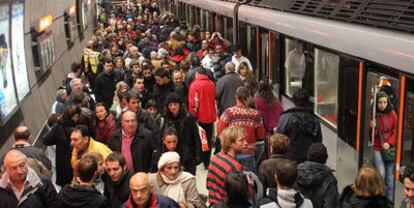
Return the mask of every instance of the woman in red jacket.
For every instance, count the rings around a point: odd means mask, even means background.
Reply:
[[[95,108],[96,124],[96,140],[105,144],[108,144],[110,140],[112,137],[112,135],[117,128],[114,115],[110,113],[109,112],[107,107],[102,103],[98,103]]]
[[[389,201],[393,201],[394,182],[395,160],[396,129],[397,120],[397,116],[391,105],[390,101],[390,97],[384,92],[381,91],[377,93],[376,114],[375,120],[371,120],[370,125],[371,128],[375,128],[374,134],[373,159],[373,163],[380,173],[385,179],[386,191],[386,195]]]

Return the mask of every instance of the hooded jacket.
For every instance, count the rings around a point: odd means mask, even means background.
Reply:
[[[99,193],[94,187],[88,187],[75,184],[71,184],[66,186],[59,192],[59,196],[58,207],[61,208],[81,208],[88,207],[105,208],[110,206],[106,198]]]
[[[181,159],[180,158],[181,163],[184,167],[185,171],[189,172],[195,175],[195,169],[196,163],[200,160],[201,154],[201,144],[198,132],[197,121],[195,117],[190,113],[188,113],[180,104],[180,110],[176,118],[168,109],[164,117],[164,128],[171,127],[171,126],[175,128],[179,139],[177,145]],[[168,103],[173,101],[168,100],[165,105],[167,110]]]
[[[299,192],[293,189],[283,190],[278,190],[271,188],[267,190],[267,197],[259,201],[258,206],[256,207],[263,208],[313,208],[312,203],[309,199],[305,199]]]
[[[337,189],[337,180],[333,174],[333,170],[324,164],[319,163],[310,161],[307,161],[298,165],[298,175],[296,183],[298,189],[303,195],[311,200],[313,204],[314,208],[327,208],[336,207],[338,194]]]
[[[319,119],[311,110],[306,108],[300,107],[294,107],[283,112],[278,123],[277,127],[277,133],[281,133],[287,135],[290,139],[289,156],[293,159],[300,163],[304,161],[306,157],[307,151],[310,145],[317,142],[322,142],[322,134]]]

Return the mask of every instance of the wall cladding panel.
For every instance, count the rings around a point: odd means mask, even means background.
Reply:
[[[92,35],[94,19],[94,14],[92,9],[88,10],[89,16],[89,25],[87,29],[84,33],[84,38],[81,42],[79,39],[75,39],[73,48],[69,51],[67,47],[65,36],[63,15],[65,10],[76,4],[76,0],[26,0],[25,9],[25,24],[24,28],[25,34],[25,53],[31,91],[26,98],[20,103],[23,119],[23,123],[29,127],[33,136],[36,136],[46,120],[50,112],[51,107],[55,100],[55,94],[56,90],[62,83],[62,81],[70,70],[71,63],[75,61],[79,62],[87,40],[89,40]],[[56,62],[50,70],[41,77],[36,77],[33,65],[31,33],[32,28],[37,25],[38,19],[52,13],[54,21],[50,29],[52,31],[55,50]],[[0,156],[9,146],[12,141],[7,141],[5,145],[0,147]],[[90,7],[94,7],[95,1],[92,1]]]

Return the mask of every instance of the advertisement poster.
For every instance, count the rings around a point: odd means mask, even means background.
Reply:
[[[50,31],[45,33],[38,37],[37,36],[38,50],[40,61],[40,67],[45,70],[49,69],[53,64],[55,60],[54,51],[54,45],[52,37],[52,32]]]
[[[7,119],[11,111],[17,106],[17,102],[15,94],[11,64],[10,44],[9,29],[9,1],[2,0],[0,3],[0,112],[2,121]]]
[[[12,56],[13,62],[14,74],[16,78],[16,82],[18,98],[21,101],[24,97],[30,90],[25,56],[24,37],[24,0],[13,0],[12,5],[12,28],[11,28],[13,36],[11,37],[12,45]]]

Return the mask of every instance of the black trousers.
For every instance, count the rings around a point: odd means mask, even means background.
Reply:
[[[212,145],[212,139],[214,127],[214,123],[210,123],[206,124],[207,123],[202,123],[198,122],[199,125],[205,130],[208,142],[209,150],[205,152],[202,153],[202,157],[204,165],[204,166],[208,167],[208,166],[210,162],[211,151]]]

